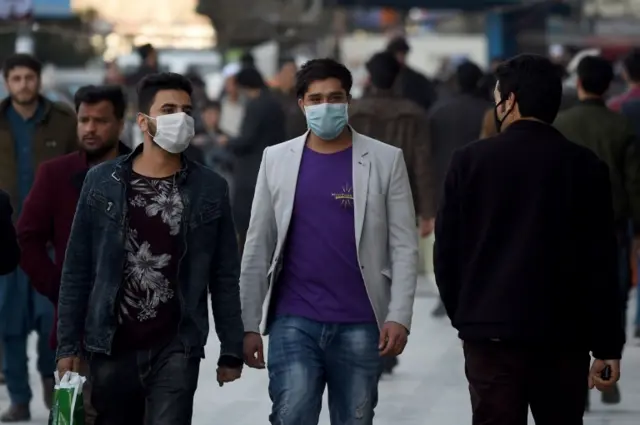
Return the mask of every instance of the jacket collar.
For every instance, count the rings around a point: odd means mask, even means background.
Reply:
[[[606,104],[603,98],[589,98],[580,101],[580,104],[585,105],[590,105],[597,106],[606,107]]]
[[[38,102],[42,105],[43,109],[41,120],[42,122],[46,122],[49,118],[54,105],[51,101],[40,94]],[[8,124],[6,117],[6,113],[11,104],[11,100],[10,97],[7,97],[0,102],[0,124],[4,125]]]
[[[116,159],[115,169],[111,177],[118,181],[128,181],[131,175],[133,161],[142,151],[145,143],[141,143],[132,151],[126,155],[121,156]],[[192,171],[193,167],[189,165],[189,161],[184,154],[181,154],[182,167],[178,172],[176,179],[176,183],[180,184],[184,182],[190,172]]]

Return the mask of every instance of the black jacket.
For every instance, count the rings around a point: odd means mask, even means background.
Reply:
[[[409,67],[404,66],[395,84],[398,94],[414,102],[420,106],[427,112],[437,99],[438,98],[434,84],[426,77],[422,74]]]
[[[521,120],[509,126],[500,135],[470,144],[455,153],[445,181],[444,197],[436,222],[435,270],[437,283],[448,314],[463,340],[499,340],[547,347],[551,356],[554,350],[573,349],[591,350],[596,358],[619,359],[625,339],[618,290],[618,264],[611,190],[607,166],[592,152],[569,141],[551,126],[538,122]]]
[[[4,275],[13,272],[18,265],[20,258],[20,249],[17,240],[15,228],[12,222],[12,218],[13,210],[11,206],[8,194],[0,189],[0,275]]]

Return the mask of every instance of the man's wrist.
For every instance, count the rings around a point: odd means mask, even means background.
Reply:
[[[221,367],[234,369],[238,369],[242,368],[244,363],[242,359],[235,356],[227,354],[220,355],[218,362],[218,366]]]

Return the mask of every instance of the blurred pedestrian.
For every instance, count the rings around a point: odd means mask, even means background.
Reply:
[[[466,373],[469,383],[474,424],[526,425],[529,407],[537,425],[582,423],[585,405],[584,382],[601,390],[610,389],[620,378],[620,360],[625,338],[619,292],[616,235],[607,165],[591,151],[568,140],[552,126],[561,102],[562,83],[555,67],[547,58],[535,55],[520,55],[500,65],[496,73],[495,114],[500,135],[465,146],[454,154],[446,179],[443,199],[436,222],[435,266],[437,284],[448,314],[463,341]],[[611,372],[610,380],[601,375],[608,365]],[[590,352],[595,359],[589,371]]]
[[[137,48],[136,51],[141,60],[141,64],[134,73],[126,77],[126,84],[131,87],[135,87],[142,79],[148,75],[159,72],[159,67],[158,54],[153,45],[147,43]]]
[[[80,146],[79,151],[42,163],[38,170],[33,187],[24,203],[23,209],[17,226],[20,243],[24,253],[21,266],[38,292],[46,297],[57,307],[63,262],[73,220],[84,179],[89,169],[120,154],[125,154],[131,152],[126,146],[118,141],[124,125],[124,117],[126,102],[122,89],[117,86],[84,86],[75,93],[75,104],[78,117],[77,133]],[[84,390],[85,424],[92,425],[95,421],[95,411],[90,402],[91,389],[88,380]],[[54,320],[50,341],[51,349],[57,348],[56,331],[56,324]],[[89,377],[88,365],[84,356],[80,363],[80,371],[83,376]],[[49,248],[53,248],[53,258]]]
[[[382,52],[374,55],[366,64],[370,85],[364,97],[353,102],[349,109],[351,126],[362,134],[384,142],[401,149],[407,161],[407,170],[417,218],[419,216],[419,233],[421,238],[425,238],[432,234],[435,214],[436,192],[434,185],[434,171],[431,141],[425,111],[413,102],[396,94],[393,87],[401,70],[400,65],[390,52]],[[391,373],[399,361],[394,357],[386,357],[384,361],[383,373]]]
[[[622,74],[627,86],[627,91],[609,100],[608,107],[615,111],[619,112],[621,109],[623,104],[631,100],[640,99],[640,49],[634,49],[622,60]]]
[[[120,70],[116,61],[110,61],[105,64],[105,68],[106,70],[104,84],[109,85],[123,85],[127,82],[125,78],[120,71]]]
[[[97,412],[96,424],[155,424],[190,425],[192,420],[193,398],[197,386],[200,364],[209,332],[208,306],[204,301],[210,293],[217,332],[221,345],[217,378],[220,386],[241,376],[243,331],[238,282],[239,260],[225,181],[213,172],[182,155],[193,136],[191,85],[185,77],[171,73],[147,75],[140,83],[138,124],[144,135],[144,142],[131,154],[92,168],[87,174],[79,200],[66,252],[59,295],[57,367],[60,374],[73,369],[82,353],[88,353],[92,384],[91,400]]]
[[[446,172],[454,152],[458,149],[478,139],[481,129],[485,112],[492,104],[482,95],[480,84],[484,75],[481,69],[475,64],[467,60],[457,66],[454,73],[455,93],[451,98],[439,102],[429,111],[428,124],[434,162],[434,199],[441,199]],[[434,317],[443,317],[447,315],[443,305],[441,301],[432,313]],[[431,238],[429,248],[433,245],[433,238]],[[429,253],[434,252],[428,248]]]
[[[554,125],[568,139],[595,152],[608,166],[612,189],[618,247],[619,281],[619,295],[623,310],[621,322],[626,329],[626,308],[632,285],[632,274],[630,262],[633,244],[632,235],[628,228],[631,222],[634,233],[640,238],[640,156],[638,150],[637,136],[631,123],[627,118],[607,108],[603,97],[609,88],[614,76],[612,64],[605,59],[595,56],[587,56],[580,61],[577,70],[578,78],[577,87],[580,104],[559,114]],[[603,403],[614,404],[620,402],[620,394],[617,384],[610,391],[602,393]]]
[[[13,272],[17,267],[20,259],[21,253],[16,236],[16,231],[13,224],[12,219],[13,210],[10,202],[9,195],[0,189],[0,275],[5,275]]]
[[[203,125],[200,131],[196,130],[196,134],[191,145],[202,151],[204,159],[204,164],[215,170],[224,177],[228,179],[228,183],[231,183],[230,173],[233,171],[233,155],[224,148],[219,142],[219,138],[229,137],[219,128],[220,118],[220,103],[215,101],[208,101],[202,110],[201,114],[201,118]]]
[[[238,136],[245,112],[245,102],[240,95],[240,91],[237,84],[236,75],[241,70],[239,63],[230,63],[224,67],[222,72],[224,80],[224,90],[220,101],[221,103],[220,129],[226,134],[232,137]]]
[[[296,91],[311,131],[300,137],[264,150],[244,254],[240,281],[245,333],[245,361],[250,367],[265,368],[261,329],[269,332],[269,392],[272,402],[271,423],[281,425],[318,424],[324,390],[328,387],[331,424],[352,423],[371,425],[377,401],[381,356],[397,356],[404,350],[410,328],[417,277],[417,243],[415,217],[407,171],[401,150],[358,133],[348,126],[348,105],[351,98],[352,76],[345,66],[330,59],[318,59],[305,63],[298,73]]]
[[[415,102],[427,112],[437,99],[436,91],[433,83],[425,76],[407,65],[407,57],[410,51],[409,45],[404,37],[399,37],[391,40],[387,47],[387,51],[394,55],[402,67],[400,75],[396,83],[396,90],[404,97]]]
[[[40,95],[42,66],[36,59],[26,54],[15,54],[4,60],[3,73],[9,96],[0,103],[0,186],[8,192],[17,217],[31,188],[37,168],[43,161],[77,150],[76,119],[73,110],[65,105],[54,102]],[[35,329],[38,334],[38,370],[42,378],[45,404],[51,408],[53,387],[54,353],[47,344],[53,320],[53,307],[50,301],[35,292],[23,271],[19,269],[13,273],[0,278],[0,331],[4,347],[3,370],[11,402],[9,409],[0,416],[2,422],[26,421],[31,418],[29,405],[32,397],[28,371],[27,340],[29,334]]]
[[[286,138],[290,139],[301,136],[307,131],[307,127],[305,117],[299,106],[295,91],[295,82],[297,67],[294,58],[284,58],[281,62],[280,70],[277,76],[277,86],[274,91],[281,102],[286,116]]]
[[[266,147],[280,143],[286,140],[286,118],[281,104],[268,88],[259,72],[253,68],[247,68],[240,71],[235,78],[242,95],[247,99],[246,109],[240,132],[237,137],[218,136],[218,143],[234,156],[233,182],[233,213],[241,251],[243,249],[249,222],[258,172],[263,151]]]

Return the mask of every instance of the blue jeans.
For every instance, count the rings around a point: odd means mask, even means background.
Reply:
[[[378,383],[381,367],[381,357],[378,349],[379,331],[376,324],[324,324],[299,317],[283,316],[276,318],[271,325],[268,350],[269,392],[273,404],[269,422],[274,425],[318,425],[325,385],[328,389],[331,425],[371,425],[378,399]]]
[[[8,391],[12,404],[22,404],[26,405],[30,403],[32,396],[29,380],[27,345],[27,341],[28,335],[4,335],[3,340],[4,350],[3,365],[2,365]],[[49,337],[52,327],[52,322],[53,318],[47,315],[39,315],[35,321],[35,329],[38,335],[37,352],[38,354],[37,365],[38,370],[42,378],[53,378],[53,373],[55,369],[55,353],[49,346]]]

